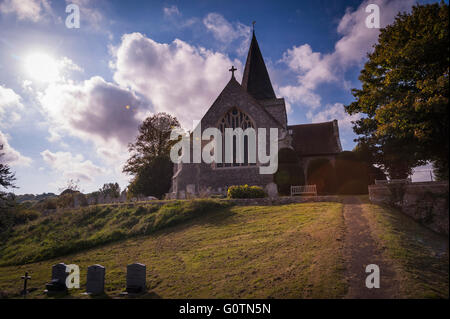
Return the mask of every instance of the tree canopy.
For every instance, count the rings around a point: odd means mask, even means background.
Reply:
[[[356,100],[344,108],[350,114],[360,113],[364,115],[360,120],[356,121],[353,130],[360,136],[357,140],[370,145],[376,162],[393,178],[405,178],[414,166],[421,165],[429,161],[436,161],[448,163],[448,147],[449,131],[448,127],[449,71],[449,26],[448,5],[441,1],[441,4],[419,5],[413,6],[411,14],[399,13],[393,23],[380,31],[378,42],[374,47],[374,51],[368,55],[369,59],[361,73],[359,79],[362,83],[362,88],[351,90]]]
[[[140,170],[145,166],[149,164],[156,158],[162,156],[169,155],[171,146],[177,141],[170,141],[170,135],[173,128],[180,127],[178,120],[174,117],[165,113],[157,113],[152,116],[146,118],[143,123],[139,127],[139,133],[135,141],[137,142],[129,144],[129,151],[131,155],[123,169],[124,172],[134,175],[139,173]]]
[[[120,187],[118,183],[117,182],[115,183],[105,183],[102,188],[99,189],[99,192],[103,194],[104,196],[108,196],[108,195],[112,198],[116,198],[120,197]]]
[[[170,159],[170,148],[178,141],[170,141],[170,135],[172,130],[181,126],[175,117],[165,113],[158,113],[145,119],[139,129],[139,134],[136,139],[135,143],[129,145],[129,150],[131,155],[123,169],[123,171],[133,176],[132,181],[127,190],[133,195],[155,196],[160,197],[166,193],[170,188],[173,171],[173,164]]]

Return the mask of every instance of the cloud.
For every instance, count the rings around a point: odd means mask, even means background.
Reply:
[[[176,17],[181,16],[181,12],[179,10],[177,6],[173,5],[172,6],[163,8],[164,16],[169,17]]]
[[[177,38],[170,44],[156,42],[140,33],[124,34],[119,46],[113,49],[115,60],[110,64],[114,70],[114,80],[124,87],[129,87],[147,98],[152,104],[155,112],[166,112],[176,116],[184,128],[192,128],[192,120],[199,120],[204,114],[224,87],[230,78],[228,70],[232,64],[242,71],[242,64],[237,60],[231,61],[226,55],[208,50],[202,47],[195,47]]]
[[[4,126],[9,125],[16,122],[20,120],[21,117],[19,112],[23,110],[24,107],[21,101],[21,97],[11,89],[0,85],[0,126]]]
[[[10,164],[12,166],[28,166],[31,164],[32,160],[31,158],[24,156],[19,152],[10,146],[7,136],[1,130],[0,133],[0,145],[3,145],[3,149],[0,152],[4,154],[4,155],[0,157],[0,159],[2,162]]]
[[[89,160],[84,160],[84,158],[81,154],[73,155],[69,152],[51,152],[48,149],[40,153],[44,161],[53,169],[62,174],[65,179],[78,179],[81,181],[93,182],[93,177],[105,174],[105,170],[102,168],[94,164]]]
[[[203,23],[207,30],[211,32],[216,40],[227,46],[236,40],[240,40],[241,42],[236,52],[240,55],[244,55],[248,50],[251,33],[251,28],[248,26],[239,22],[234,23],[232,24],[221,15],[217,13],[210,13],[203,19]]]
[[[279,95],[285,97],[291,108],[291,103],[299,102],[303,104],[307,105],[313,108],[316,108],[320,106],[321,100],[320,95],[316,94],[311,90],[304,86],[293,86],[289,85],[287,86],[283,86],[278,89]]]
[[[55,140],[64,133],[69,134],[94,143],[99,154],[104,154],[104,149],[108,149],[110,154],[117,154],[116,158],[120,158],[125,151],[127,144],[134,141],[138,131],[138,127],[148,110],[148,106],[130,90],[120,87],[113,83],[107,82],[99,76],[95,76],[81,83],[55,83],[48,86],[45,91],[40,93],[38,99],[44,111],[49,117],[51,138]]]
[[[350,115],[345,112],[344,105],[341,103],[336,103],[332,105],[328,104],[323,111],[313,114],[311,111],[307,113],[307,118],[309,118],[312,123],[317,123],[329,121],[337,119],[339,123],[339,127],[348,130],[352,128],[352,122],[357,120],[361,118],[361,114],[356,114]]]
[[[0,12],[4,14],[15,14],[19,20],[29,20],[33,22],[43,21],[47,16],[54,16],[52,9],[48,0],[4,0],[0,5]]]
[[[291,71],[296,75],[297,80],[297,84],[293,86],[280,87],[280,92],[282,92],[290,103],[299,103],[309,107],[316,108],[320,102],[320,98],[313,91],[321,84],[331,82],[341,83],[346,89],[349,83],[343,79],[343,75],[346,69],[353,66],[362,64],[366,58],[366,53],[373,51],[373,46],[377,41],[379,33],[379,29],[370,29],[366,27],[365,21],[368,14],[365,11],[366,6],[372,3],[380,6],[381,28],[393,22],[395,17],[399,11],[409,10],[414,3],[413,0],[402,1],[374,0],[365,0],[355,11],[348,9],[338,24],[337,31],[342,37],[337,41],[333,52],[327,54],[323,54],[319,52],[314,52],[309,44],[300,45],[287,50],[279,62],[286,64]]]

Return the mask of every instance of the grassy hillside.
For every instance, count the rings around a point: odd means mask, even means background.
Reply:
[[[24,224],[16,226],[0,249],[0,265],[11,265],[28,263],[52,258],[95,247],[127,238],[143,235],[147,235],[166,227],[198,217],[206,213],[212,214],[230,206],[227,202],[211,200],[196,200],[192,201],[177,201],[163,205],[124,206],[120,207],[106,206],[96,206],[57,212],[46,217],[42,217]]]
[[[15,229],[15,234],[2,249],[2,262],[13,263],[36,260],[46,260],[26,265],[0,267],[0,293],[9,297],[16,297],[21,285],[20,277],[26,271],[30,271],[32,278],[29,286],[34,289],[30,297],[44,297],[42,291],[51,274],[51,266],[57,262],[74,263],[80,266],[82,288],[71,292],[71,297],[81,297],[80,292],[84,291],[87,266],[98,263],[106,266],[106,297],[116,297],[125,287],[126,264],[140,262],[147,265],[147,284],[149,292],[145,297],[181,298],[232,298],[338,298],[345,295],[346,285],[343,276],[342,244],[343,228],[342,205],[337,203],[311,203],[276,206],[230,207],[226,204],[213,201],[194,201],[168,204],[159,208],[155,206],[132,208],[95,208],[63,213],[59,216],[45,217]],[[75,242],[85,250],[58,258],[46,259],[61,253],[66,254],[77,249]],[[86,249],[102,243],[102,247]],[[115,243],[103,244],[114,240],[120,240]]]

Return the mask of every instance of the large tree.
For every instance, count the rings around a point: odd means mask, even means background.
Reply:
[[[170,140],[170,135],[172,130],[181,126],[175,117],[165,113],[158,113],[145,119],[143,123],[139,127],[139,133],[136,139],[136,142],[129,145],[129,150],[131,155],[123,169],[123,171],[133,176],[133,179],[129,187],[129,191],[136,195],[151,195],[160,197],[169,190],[171,181],[173,164],[170,160],[170,149],[175,142]]]
[[[377,162],[393,178],[406,178],[412,167],[431,161],[438,161],[448,167],[449,111],[448,107],[449,91],[449,25],[448,5],[441,1],[441,4],[421,5],[413,6],[411,14],[399,13],[393,24],[381,29],[378,41],[359,77],[363,87],[352,91],[356,101],[345,107],[348,114],[363,113],[363,118],[355,122],[354,131],[360,135],[358,141],[370,144]]]
[[[119,184],[117,182],[115,183],[105,183],[102,188],[99,189],[99,192],[103,194],[104,196],[108,196],[108,195],[112,198],[116,198],[120,197],[120,192],[121,192]]]
[[[128,187],[129,196],[133,197],[137,195],[154,196],[158,198],[162,198],[164,194],[168,191],[171,185],[171,178],[173,174],[173,164],[168,156],[159,156],[150,163],[144,165],[134,177]]]

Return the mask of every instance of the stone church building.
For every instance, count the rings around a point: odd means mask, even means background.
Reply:
[[[288,123],[284,98],[276,98],[254,31],[252,37],[241,84],[235,79],[233,66],[231,79],[200,121],[202,131],[209,127],[215,127],[224,132],[224,128],[233,128],[240,127],[244,130],[249,127],[256,129],[265,127],[268,133],[271,128],[278,128],[278,147],[280,155],[282,150],[288,150],[295,158],[303,169],[303,173],[307,181],[307,169],[311,160],[319,158],[328,158],[332,164],[336,155],[342,151],[337,120],[322,123],[290,125]],[[209,164],[203,163],[185,163],[175,164],[171,190],[168,195],[172,198],[184,198],[189,195],[194,196],[210,194],[226,194],[228,186],[249,184],[273,188],[274,174],[260,174],[259,167],[260,163],[215,163]]]

